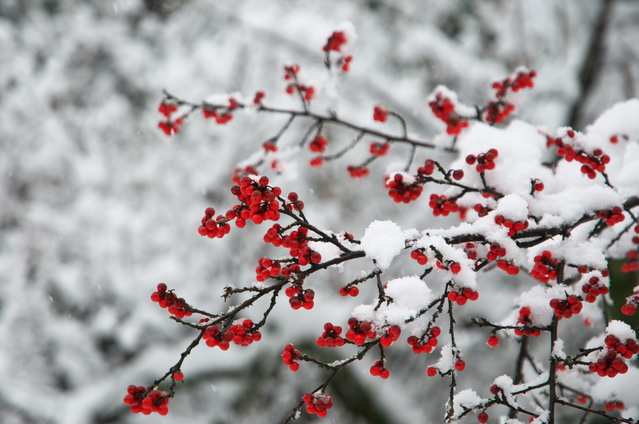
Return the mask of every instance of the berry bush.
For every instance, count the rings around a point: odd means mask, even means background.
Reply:
[[[328,35],[322,50],[328,80],[313,79],[299,63],[282,65],[283,90],[298,102],[296,108],[270,104],[268,93],[215,95],[202,101],[187,100],[166,90],[159,105],[159,129],[168,136],[176,136],[194,119],[207,119],[218,125],[232,125],[235,114],[287,117],[284,126],[267,140],[255,140],[255,153],[235,169],[229,189],[238,200],[233,205],[210,205],[194,228],[203,238],[220,239],[235,231],[259,232],[269,256],[247,256],[255,268],[255,281],[241,287],[227,286],[220,294],[231,304],[224,311],[208,311],[194,299],[182,299],[161,282],[150,299],[169,311],[171,319],[193,330],[193,339],[171,368],[147,386],[130,386],[124,400],[132,412],[168,414],[169,400],[179,394],[179,385],[190,377],[181,370],[198,344],[223,350],[246,349],[268,337],[268,323],[275,309],[288,309],[290,326],[296,325],[295,315],[313,309],[327,291],[335,290],[352,313],[347,322],[322,322],[307,330],[319,348],[336,350],[340,360],[327,361],[291,344],[280,347],[282,365],[297,373],[302,367],[317,367],[325,373],[291,404],[285,424],[304,412],[329,417],[333,403],[330,384],[336,375],[360,361],[370,364],[371,387],[393,377],[393,351],[404,350],[419,357],[418,370],[427,382],[441,379],[449,389],[442,413],[444,421],[556,423],[563,416],[583,422],[600,416],[613,422],[634,423],[639,417],[639,398],[636,392],[639,370],[633,363],[639,352],[636,331],[623,321],[608,318],[613,310],[632,316],[639,302],[639,286],[630,290],[625,305],[611,303],[609,260],[621,260],[623,272],[637,271],[639,242],[639,146],[639,101],[635,99],[613,106],[583,132],[565,127],[552,130],[514,119],[525,93],[534,88],[537,72],[521,67],[493,82],[493,94],[481,105],[468,106],[445,86],[436,87],[426,104],[441,123],[441,133],[430,140],[414,136],[404,116],[383,104],[372,105],[368,122],[352,122],[321,101],[348,73],[354,60],[356,34],[352,24],[345,24]],[[316,208],[306,208],[304,196],[272,182],[284,161],[297,160],[321,173],[328,162],[339,163],[350,185],[365,177],[378,178],[388,194],[387,200],[446,220],[442,228],[404,228],[392,218],[372,221],[360,236],[334,222],[330,231],[316,224]],[[479,355],[491,355],[504,364],[503,374],[483,375],[484,380],[464,377]],[[502,284],[512,284],[517,294],[499,299],[509,312],[498,316],[489,312]],[[350,273],[339,289],[317,282],[329,268]],[[374,163],[383,161],[396,149],[406,153],[400,163],[388,162],[385,175],[373,175]],[[293,122],[307,129],[293,144],[287,137]],[[582,330],[593,334],[583,342],[573,335]],[[482,308],[472,309],[473,317],[463,310],[486,301]],[[429,158],[430,152],[439,152],[444,159]]]

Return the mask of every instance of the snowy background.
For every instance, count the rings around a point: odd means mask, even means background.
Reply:
[[[194,102],[214,93],[266,91],[269,104],[294,105],[284,90],[282,65],[295,62],[319,78],[323,73],[321,48],[334,28],[347,19],[353,23],[359,35],[351,71],[342,82],[341,116],[372,126],[372,106],[381,102],[406,116],[411,131],[427,139],[443,129],[429,111],[427,96],[440,83],[456,91],[466,104],[482,103],[491,94],[490,83],[523,64],[538,71],[537,87],[525,98],[518,117],[551,130],[569,124],[580,130],[615,102],[638,96],[639,77],[639,4],[634,1],[545,0],[536,2],[403,0],[315,1],[159,1],[3,0],[0,4],[0,344],[0,417],[4,423],[133,423],[140,422],[245,423],[282,421],[301,394],[316,386],[315,371],[307,366],[294,375],[280,361],[281,347],[288,342],[310,350],[325,321],[344,322],[358,301],[338,299],[336,292],[349,276],[330,271],[323,283],[334,286],[335,299],[324,293],[312,311],[293,311],[285,306],[276,312],[262,342],[245,349],[237,348],[227,352],[200,347],[184,366],[185,383],[179,388],[168,417],[132,415],[121,401],[128,384],[147,385],[173,364],[194,333],[176,324],[148,297],[161,281],[198,307],[212,312],[225,308],[220,298],[223,286],[250,284],[258,258],[269,253],[258,232],[235,230],[223,241],[201,238],[196,231],[205,206],[223,209],[233,203],[228,191],[233,168],[279,130],[285,118],[239,116],[226,127],[193,118],[176,137],[168,138],[157,129],[162,88]],[[390,163],[404,159],[409,153],[398,148],[389,159],[374,165],[369,179],[348,180],[345,166],[359,161],[357,152],[325,167],[307,169],[308,155],[297,160],[298,167],[280,176],[268,175],[286,191],[297,191],[308,206],[307,215],[319,226],[360,236],[373,219],[391,219],[405,228],[443,227],[455,221],[431,218],[428,210],[395,205],[385,192],[381,177]],[[425,379],[426,360],[404,348],[390,351],[391,379],[383,382],[368,375],[369,363],[346,369],[331,389],[336,405],[329,418],[341,422],[392,423],[442,421],[446,381]],[[467,354],[484,360],[469,367],[464,386],[500,373],[509,348],[487,356],[483,336],[461,338]],[[466,309],[468,316],[499,316],[504,312],[493,306],[513,294],[504,289]],[[289,135],[292,141],[305,129],[293,127]],[[575,343],[586,341],[591,334],[579,334]],[[432,157],[451,160],[443,154],[424,152]]]

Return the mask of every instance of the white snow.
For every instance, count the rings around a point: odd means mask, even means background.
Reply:
[[[391,221],[379,221],[375,220],[367,228],[361,240],[361,247],[365,252],[368,257],[374,260],[379,268],[383,270],[387,269],[390,265],[392,261],[405,247],[405,237],[399,225]]]

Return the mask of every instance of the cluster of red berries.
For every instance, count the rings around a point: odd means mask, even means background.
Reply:
[[[128,405],[131,412],[136,413],[141,413],[145,415],[149,415],[154,412],[156,412],[161,415],[167,415],[169,411],[168,405],[169,399],[167,393],[155,390],[147,394],[146,388],[142,386],[129,385],[127,389],[127,394],[124,398],[124,403]]]
[[[447,296],[451,302],[455,302],[459,305],[464,305],[468,300],[472,301],[476,301],[479,297],[479,293],[468,287],[460,288],[456,291],[450,291]]]
[[[328,409],[331,409],[333,405],[332,400],[330,396],[323,393],[317,393],[313,394],[307,393],[302,398],[306,405],[306,411],[310,414],[316,414],[320,417],[325,417]]]
[[[328,39],[326,44],[322,50],[328,54],[330,51],[341,52],[342,46],[347,43],[347,39],[346,34],[342,31],[334,31]],[[352,61],[352,56],[340,56],[338,63],[344,73],[349,71],[350,62]]]
[[[265,92],[260,90],[256,92],[254,97],[253,102],[256,105],[261,105],[262,101],[266,96],[266,94]]]
[[[167,118],[170,118],[172,114],[173,113],[178,110],[178,105],[174,103],[163,100],[160,104],[158,111]]]
[[[171,291],[167,291],[167,285],[163,283],[157,284],[157,291],[153,292],[151,296],[151,300],[158,303],[161,308],[168,308],[168,311],[177,318],[179,319],[193,315],[189,306],[183,298],[179,298]]]
[[[205,105],[202,109],[204,119],[214,119],[216,123],[222,125],[227,123],[231,121],[233,117],[232,113],[227,109],[219,113],[218,108],[217,108]]]
[[[241,179],[245,176],[254,175],[258,175],[258,171],[257,170],[254,166],[250,165],[249,165],[245,167],[236,167],[233,172],[232,181],[235,184],[239,185]]]
[[[175,134],[179,132],[183,123],[183,118],[178,118],[172,121],[168,119],[159,123],[158,126],[166,135],[170,136]]]
[[[308,236],[308,227],[301,226],[296,230],[292,231],[289,235],[285,235],[281,240],[281,246],[289,249],[289,255],[297,259],[297,263],[301,266],[320,263],[322,258],[320,253],[311,249],[308,244],[309,241]]]
[[[483,153],[476,155],[468,155],[465,160],[467,164],[472,165],[476,164],[476,171],[481,173],[487,170],[492,170],[495,168],[495,164],[494,160],[499,154],[497,149],[492,148],[487,153]]]
[[[346,168],[351,178],[362,178],[368,175],[369,175],[370,171],[367,167],[363,166],[356,166],[350,165]]]
[[[489,251],[487,254],[487,259],[490,261],[494,261],[501,257],[505,256],[507,252],[506,251],[500,244],[496,243],[492,243],[489,247]]]
[[[455,113],[455,106],[451,99],[445,96],[441,93],[437,93],[434,100],[428,103],[434,115],[441,120],[447,125],[446,132],[450,135],[459,135],[463,129],[469,126],[469,122]]]
[[[178,118],[174,120],[171,120],[171,115],[178,109],[178,105],[165,99],[160,104],[158,111],[167,118],[166,120],[159,122],[158,126],[166,135],[170,136],[176,134],[180,129],[183,123],[183,118]]]
[[[517,232],[523,231],[529,227],[528,221],[515,221],[506,218],[502,215],[499,214],[494,217],[494,222],[498,225],[506,227],[509,231],[508,232],[508,236],[510,237],[514,236]]]
[[[285,291],[286,296],[289,297],[289,303],[291,307],[295,310],[302,308],[309,310],[314,307],[314,300],[315,294],[314,290],[310,289],[304,289],[299,285],[293,285],[288,287]]]
[[[557,154],[565,158],[566,161],[570,162],[574,160],[582,164],[581,168],[581,172],[586,175],[591,179],[595,179],[597,172],[603,173],[606,169],[606,165],[610,162],[610,157],[604,153],[601,149],[597,148],[592,153],[588,153],[580,148],[576,148],[570,144],[566,143],[560,138],[555,138],[549,137],[548,140],[547,145],[551,146],[553,145],[557,146]],[[575,138],[576,134],[573,130],[568,130],[567,133],[568,137],[572,139]]]
[[[599,295],[604,295],[608,294],[609,290],[608,288],[599,277],[594,276],[589,279],[587,283],[582,286],[582,290],[586,295],[585,300],[589,303],[594,303]]]
[[[398,325],[393,325],[388,328],[384,329],[383,333],[380,337],[380,344],[384,347],[390,347],[394,342],[398,340],[401,334],[401,329]]]
[[[272,141],[265,141],[262,146],[265,151],[268,152],[276,152],[277,150],[277,145]]]
[[[366,342],[366,339],[375,339],[377,336],[376,332],[374,331],[371,323],[367,321],[360,321],[353,317],[348,320],[349,331],[348,329],[345,336],[347,340],[354,342],[357,346],[362,345]]]
[[[287,344],[284,348],[284,350],[281,357],[285,365],[289,366],[290,370],[294,372],[298,371],[300,366],[299,362],[295,362],[302,357],[301,352],[296,349],[292,344]]]
[[[382,378],[382,379],[386,379],[390,376],[390,372],[385,366],[384,362],[381,360],[377,360],[373,366],[371,366],[370,370],[370,374],[373,376],[378,376]]]
[[[300,69],[299,64],[292,64],[294,65],[286,66],[284,68],[285,73],[284,78],[286,80],[293,80],[293,83],[289,84],[286,88],[286,92],[289,94],[293,94],[297,90],[305,101],[307,102],[311,101],[314,96],[315,92],[314,87],[301,84],[297,81],[298,76]]]
[[[540,329],[529,328],[534,326],[530,318],[531,312],[530,308],[526,306],[520,308],[519,313],[517,324],[524,327],[521,329],[514,329],[514,333],[518,336],[522,336],[523,335],[528,336],[539,337],[541,333]]]
[[[531,276],[537,280],[545,284],[552,280],[556,280],[557,276],[556,268],[558,263],[558,259],[553,257],[551,252],[546,250],[539,255],[535,256],[534,261],[535,265],[531,271]]]
[[[288,201],[287,205],[285,206],[290,210],[300,211],[304,209],[304,202],[300,200],[298,194],[295,192],[290,192],[287,197]]]
[[[416,260],[417,261],[419,265],[424,265],[428,262],[428,258],[425,254],[425,249],[421,248],[420,248],[413,250],[410,255],[412,259]]]
[[[349,287],[348,286],[340,288],[339,292],[341,296],[347,296],[356,297],[359,293],[359,288],[355,286],[351,286]]]
[[[437,346],[438,342],[437,338],[441,333],[440,327],[434,326],[428,331],[420,338],[416,336],[412,336],[408,337],[407,342],[411,347],[414,353],[418,354],[421,353],[430,353]]]
[[[345,342],[343,336],[341,338],[342,328],[329,323],[324,324],[324,331],[320,337],[316,341],[317,345],[321,347],[338,347],[343,346]]]
[[[221,215],[214,219],[215,211],[212,207],[208,207],[205,211],[204,216],[201,220],[201,224],[198,228],[198,233],[202,236],[207,236],[210,238],[221,238],[230,232],[231,228],[228,223],[229,219]]]
[[[502,123],[515,109],[515,105],[511,103],[507,102],[503,100],[497,101],[490,101],[487,106],[486,112],[485,121],[489,123]]]
[[[263,257],[258,260],[258,265],[255,270],[256,274],[256,279],[259,283],[265,281],[270,278],[279,276],[281,272],[282,267],[279,261]]]
[[[423,190],[423,186],[416,181],[408,183],[404,180],[404,175],[400,173],[396,173],[392,178],[388,177],[386,182],[386,186],[389,196],[397,203],[409,203],[419,198]]]
[[[583,305],[579,296],[572,294],[574,295],[570,295],[565,299],[553,298],[549,303],[551,307],[554,311],[554,315],[558,317],[559,321],[563,318],[570,318],[574,315],[579,314],[583,308]]]
[[[604,403],[604,409],[609,412],[611,412],[615,410],[616,409],[621,410],[625,409],[625,405],[624,402],[620,401],[610,401]]]
[[[314,138],[309,145],[309,149],[313,152],[318,153],[322,153],[325,151],[326,147],[328,144],[328,139],[323,136],[324,135],[318,134],[314,137]]]
[[[230,346],[230,342],[243,346],[247,346],[254,342],[257,342],[261,340],[262,336],[260,332],[254,330],[254,325],[252,321],[248,319],[244,319],[241,323],[237,323],[229,327],[229,329],[225,331],[221,331],[218,325],[212,325],[206,328],[206,330],[202,337],[206,342],[207,346],[212,347],[218,347],[223,351],[228,350]]]
[[[632,250],[627,252],[626,257],[627,261],[621,265],[621,271],[626,273],[630,272],[639,271],[639,260],[637,250]]]
[[[389,112],[389,111],[387,107],[383,105],[376,105],[374,108],[374,112],[373,117],[374,121],[382,122],[386,122],[388,118]]]
[[[603,350],[598,353],[596,362],[589,364],[590,371],[597,374],[602,377],[614,377],[618,374],[625,374],[628,370],[628,366],[625,359],[629,359],[639,352],[639,345],[636,340],[631,338],[627,339],[624,344],[615,336],[609,333],[604,340],[605,345]]]
[[[488,215],[488,213],[492,211],[489,207],[480,203],[476,203],[473,208],[474,211],[477,212],[478,216],[481,217]]]
[[[516,265],[514,264],[510,261],[504,260],[503,259],[498,261],[497,265],[499,269],[501,269],[510,275],[516,275],[520,272],[520,268]]]
[[[390,143],[388,142],[383,143],[375,142],[370,144],[370,153],[375,156],[383,156],[387,154],[390,148]]]
[[[427,159],[422,167],[419,167],[417,171],[417,176],[420,177],[429,176],[433,174],[435,170],[436,166],[436,162],[430,159]]]
[[[456,200],[450,200],[444,195],[431,194],[429,201],[429,205],[433,210],[433,216],[447,216],[451,213],[455,213],[460,211],[460,207],[456,202]]]
[[[226,214],[226,218],[229,220],[236,218],[236,227],[243,228],[246,224],[247,220],[251,220],[254,224],[260,224],[266,220],[276,221],[280,219],[280,213],[279,211],[280,203],[277,198],[282,193],[281,188],[269,186],[269,177],[263,176],[258,179],[245,176],[240,179],[239,185],[234,185],[231,189],[231,193],[235,195],[241,203],[232,207]]]
[[[508,89],[510,89],[514,92],[527,88],[534,88],[534,83],[533,79],[537,75],[535,70],[528,71],[524,70],[518,70],[514,75],[507,78],[502,81],[493,83],[491,88],[497,90],[496,97],[500,99],[504,97]]]
[[[620,207],[615,207],[610,210],[597,211],[597,215],[599,219],[605,220],[607,226],[611,227],[625,220],[625,217],[623,213],[623,209]]]
[[[341,48],[347,41],[346,35],[345,35],[344,31],[334,31],[328,39],[327,44],[323,47],[323,51],[326,52],[331,51],[329,50],[340,52]]]
[[[639,286],[636,286],[632,295],[626,298],[626,303],[621,309],[622,313],[626,315],[633,315],[636,311],[639,304]]]

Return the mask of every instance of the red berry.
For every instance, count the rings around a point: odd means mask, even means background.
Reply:
[[[462,371],[464,370],[466,366],[465,361],[464,361],[460,359],[455,362],[455,369],[458,371]]]
[[[489,418],[488,414],[485,412],[480,412],[482,413],[478,414],[477,418],[480,423],[483,424],[487,423],[487,422]]]
[[[499,338],[495,335],[492,335],[488,338],[487,343],[490,347],[494,347],[498,346],[499,342]]]

